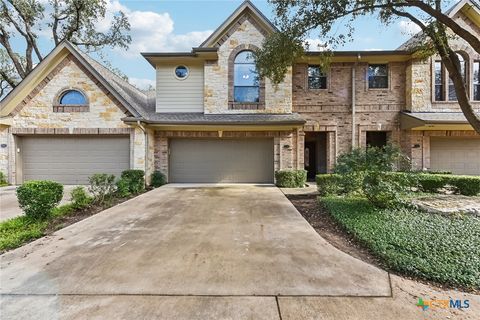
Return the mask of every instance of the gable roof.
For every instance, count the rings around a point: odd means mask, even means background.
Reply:
[[[148,94],[138,89],[112,72],[72,44],[65,40],[56,47],[16,86],[0,103],[0,116],[5,117],[9,115],[23,100],[27,96],[31,93],[31,91],[37,82],[41,82],[64,58],[71,54],[111,93],[130,114],[134,116],[142,116],[146,114],[144,108],[151,104],[151,100]]]
[[[475,0],[461,0],[456,3],[451,7],[444,12],[448,17],[452,18],[461,10],[465,13],[467,17],[473,20],[480,26],[480,3]],[[410,50],[414,48],[416,44],[424,40],[425,35],[422,30],[414,35],[409,39],[397,48],[397,50]]]
[[[252,3],[248,0],[242,3],[211,35],[199,46],[200,48],[205,47],[210,47],[214,46],[217,41],[227,34],[230,29],[236,24],[241,17],[245,15],[249,15],[258,25],[264,31],[268,33],[278,31],[274,24]]]

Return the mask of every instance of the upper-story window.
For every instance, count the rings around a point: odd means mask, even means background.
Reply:
[[[449,77],[448,90],[448,95],[449,101],[457,101],[457,97],[455,88],[452,80]],[[466,84],[466,78],[466,62],[463,56],[462,55],[457,53],[457,55],[460,61],[460,71],[463,79]]]
[[[440,61],[435,61],[434,67],[435,75],[435,80],[434,78],[435,84],[435,101],[445,101],[444,86],[444,72],[443,63]]]
[[[183,80],[187,78],[189,74],[189,70],[186,66],[182,65],[176,67],[174,73],[176,78],[180,80]]]
[[[89,105],[88,100],[85,94],[81,90],[75,89],[70,89],[70,88],[59,92],[53,103],[53,112],[89,112]]]
[[[76,90],[68,90],[64,92],[63,92],[59,100],[59,105],[87,105],[87,100],[85,96],[80,91]]]
[[[379,89],[388,88],[388,65],[386,64],[370,64],[368,67],[368,87],[372,89]]]
[[[480,101],[480,61],[475,61],[473,65],[473,82],[472,80],[473,86],[473,100],[478,101]]]
[[[259,80],[254,57],[252,51],[246,50],[237,54],[234,61],[234,102],[247,103],[258,103],[260,94],[259,85]]]
[[[316,65],[309,65],[308,68],[308,88],[311,89],[327,89],[327,75],[321,70],[320,66]]]

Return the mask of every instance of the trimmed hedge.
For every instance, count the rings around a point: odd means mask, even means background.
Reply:
[[[38,220],[42,220],[46,218],[50,215],[52,210],[56,207],[63,197],[63,185],[53,181],[41,180],[35,181],[36,180],[26,182],[17,188],[16,192],[19,204],[28,218]]]
[[[438,189],[443,188],[450,186],[454,188],[460,194],[468,196],[472,196],[480,194],[480,176],[468,176],[445,174],[417,174],[418,183],[418,187],[423,191],[433,193],[438,191]]]
[[[278,187],[289,188],[301,188],[305,187],[307,176],[307,170],[282,170],[280,171],[276,171],[275,174],[276,184]]]
[[[422,173],[417,175],[417,180],[418,186],[421,190],[425,192],[434,193],[438,191],[438,189],[445,187],[448,182],[448,178],[452,177],[450,176],[446,177],[445,175],[439,174],[434,174]]]
[[[316,176],[316,180],[318,191],[321,196],[336,195],[340,194],[342,193],[341,182],[341,176],[338,174],[320,174]]]
[[[460,194],[468,196],[474,196],[480,193],[480,176],[457,176],[451,175],[453,176],[449,176],[447,183],[455,187]]]
[[[159,187],[166,184],[167,183],[166,178],[166,177],[162,172],[158,171],[154,171],[151,176],[151,186],[155,188]]]

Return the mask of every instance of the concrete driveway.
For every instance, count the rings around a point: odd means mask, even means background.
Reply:
[[[213,318],[232,319],[279,319],[279,309],[289,307],[279,305],[278,295],[292,298],[361,296],[366,297],[388,297],[392,294],[387,273],[337,250],[318,235],[277,188],[262,186],[196,187],[166,186],[145,194],[57,232],[53,236],[44,238],[1,256],[1,312],[11,319],[34,318],[132,318],[199,319]]]
[[[18,204],[16,193],[17,186],[7,186],[5,187],[0,187],[0,222],[18,216],[22,215],[23,213]],[[64,188],[64,196],[60,204],[66,203],[70,201],[70,193],[72,189],[77,186],[71,185],[65,185]]]

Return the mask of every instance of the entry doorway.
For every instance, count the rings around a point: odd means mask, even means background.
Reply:
[[[304,161],[305,169],[307,172],[307,176],[308,180],[314,180],[316,175],[320,173],[327,173],[327,136],[326,132],[305,132],[305,138]]]

